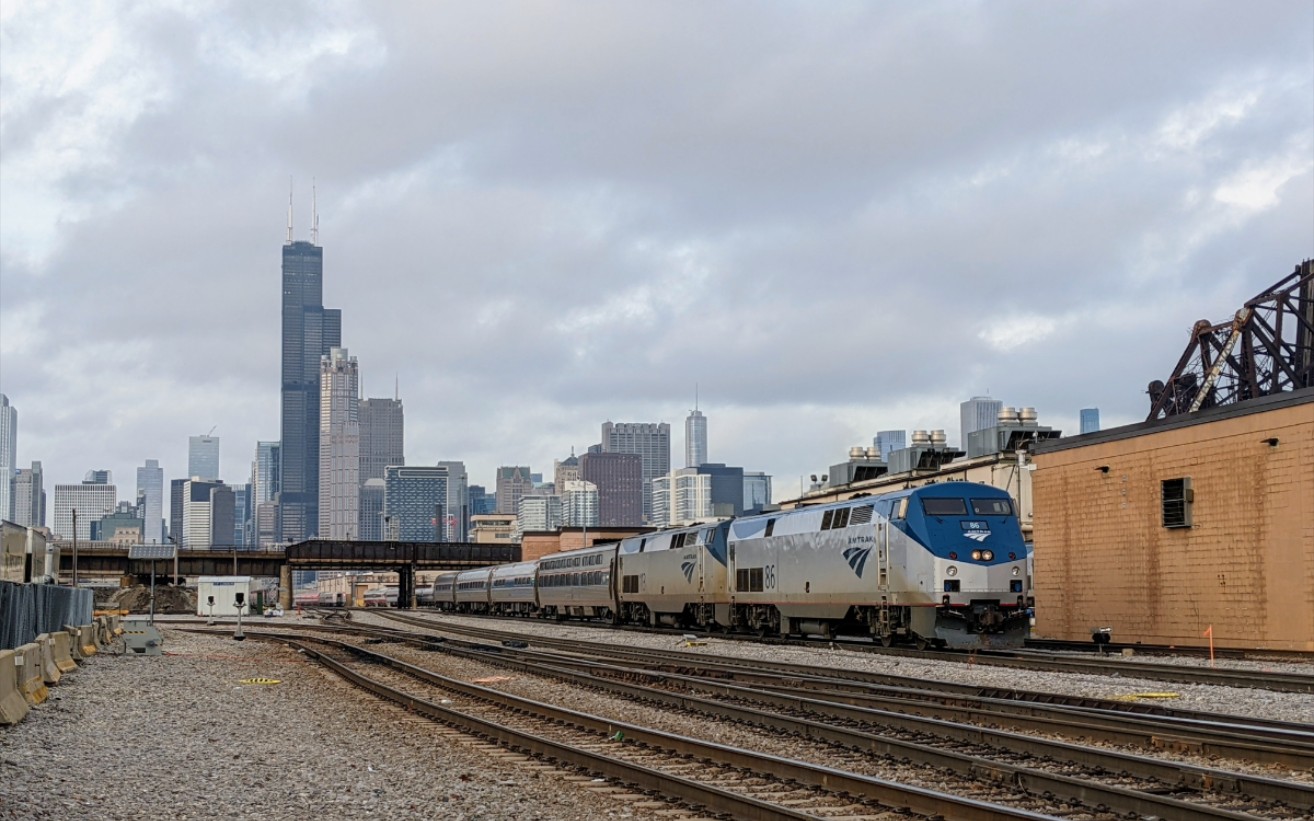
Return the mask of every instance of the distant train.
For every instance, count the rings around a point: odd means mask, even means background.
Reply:
[[[660,531],[518,563],[445,574],[435,580],[430,591],[431,604],[447,611],[604,620],[614,623],[750,632],[761,634],[865,635],[889,645],[897,642],[963,648],[1020,646],[1027,633],[1027,552],[1011,498],[1003,490],[975,483],[949,482],[832,503]]]

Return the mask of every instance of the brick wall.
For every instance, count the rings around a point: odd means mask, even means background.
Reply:
[[[1208,643],[1202,634],[1212,624],[1216,646],[1314,651],[1314,402],[1085,446],[1034,455],[1034,582],[1037,605],[1036,637],[1087,640],[1092,627],[1113,626],[1115,641],[1191,645]],[[1191,527],[1173,529],[1162,526],[1161,481],[1189,477],[1194,495]],[[1276,448],[1263,441],[1276,436]]]

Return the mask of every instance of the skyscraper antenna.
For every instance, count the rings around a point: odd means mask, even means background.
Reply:
[[[317,210],[317,198],[315,177],[312,177],[312,219],[311,240],[314,245],[319,245],[318,217]]]
[[[287,235],[286,242],[290,245],[293,241],[293,179],[290,175],[289,180],[289,197],[288,212]]]

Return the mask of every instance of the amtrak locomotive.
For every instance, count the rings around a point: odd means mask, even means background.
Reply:
[[[552,554],[535,561],[440,576],[433,586],[433,604],[447,610],[606,620],[615,623],[754,632],[761,634],[867,635],[887,645],[898,642],[964,648],[1019,646],[1026,634],[1026,549],[1011,498],[1005,491],[976,483],[950,482],[825,504],[643,534],[614,543]]]

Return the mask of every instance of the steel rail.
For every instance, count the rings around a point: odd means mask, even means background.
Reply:
[[[1308,738],[1312,728],[1308,725],[1231,715],[1211,714],[1168,708],[1159,704],[1115,701],[1106,699],[938,681],[929,682],[925,679],[856,670],[823,668],[812,665],[744,659],[731,656],[718,656],[713,662],[704,654],[665,650],[625,647],[610,643],[570,640],[498,631],[394,613],[378,613],[382,617],[419,627],[475,636],[486,636],[492,640],[513,639],[530,641],[542,646],[557,647],[570,652],[598,652],[608,655],[625,655],[639,659],[662,658],[674,664],[704,665],[711,663],[752,672],[768,672],[797,676],[803,680],[818,678],[834,681],[855,682],[927,692],[927,684],[934,684],[934,698],[946,693],[976,698],[1082,708],[1120,714],[1162,716],[1239,726],[1266,727],[1292,738]]]
[[[725,765],[809,785],[833,793],[869,800],[892,810],[906,810],[934,818],[946,815],[966,821],[1049,821],[1048,816],[774,756],[762,754],[610,720],[448,678],[383,654],[330,639],[313,639],[395,669],[442,688],[608,736],[622,731],[626,741],[672,751],[676,754],[717,761]],[[248,635],[273,638],[302,651],[352,683],[411,710],[512,747],[578,765],[661,794],[675,796],[691,804],[744,819],[817,819],[823,817],[810,815],[546,739],[450,709],[375,681],[301,643],[304,637],[255,632]]]
[[[540,661],[525,661],[525,657],[544,656],[525,649],[462,645],[448,640],[435,649],[486,662],[496,655],[496,664],[534,674],[547,675],[634,698],[753,724],[895,758],[905,758],[973,776],[988,771],[994,780],[1005,780],[1029,791],[1054,794],[1089,805],[1104,805],[1126,812],[1173,817],[1185,809],[1184,802],[1131,789],[1096,785],[1082,779],[1054,775],[1028,767],[980,759],[931,746],[721,702],[618,681],[575,669],[579,667],[634,676],[634,669],[549,657]],[[1011,752],[1043,756],[1115,772],[1125,772],[1183,789],[1237,794],[1304,807],[1314,807],[1314,787],[1219,769],[1170,762],[930,718],[916,718],[903,714],[848,706],[825,701],[678,675],[651,674],[640,676],[649,681],[677,680],[691,687],[710,689],[727,697],[849,721],[895,727],[905,731],[930,733],[959,742],[983,744]],[[1213,817],[1236,818],[1225,810]]]

